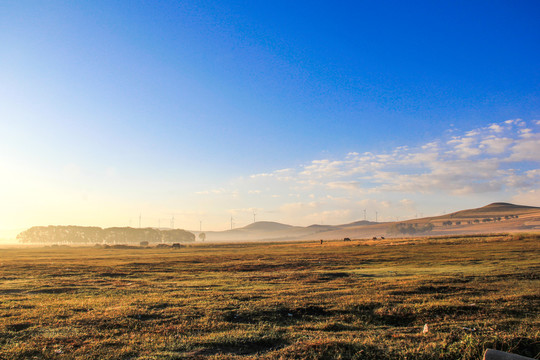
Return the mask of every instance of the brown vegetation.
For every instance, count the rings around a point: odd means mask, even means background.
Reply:
[[[73,248],[67,247],[2,249],[0,273],[0,358],[163,359],[201,358],[226,359],[480,359],[484,348],[491,347],[533,357],[540,353],[539,236],[528,234],[468,237],[445,237],[326,242],[204,245],[184,247],[178,250],[154,248]],[[421,332],[427,322],[429,333]]]

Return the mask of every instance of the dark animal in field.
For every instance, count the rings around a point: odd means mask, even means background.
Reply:
[[[381,236],[381,239],[385,239],[385,237]]]
[[[347,237],[343,239],[345,240],[343,241],[351,241],[351,239]]]
[[[172,248],[180,248],[183,246],[179,243],[173,243],[172,246]]]

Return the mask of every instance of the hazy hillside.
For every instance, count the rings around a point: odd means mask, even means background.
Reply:
[[[480,208],[463,210],[441,216],[413,219],[397,222],[381,222],[359,221],[338,225],[321,225],[315,224],[304,227],[266,221],[255,222],[244,227],[231,230],[205,232],[207,241],[270,241],[334,239],[355,238],[392,237],[486,233],[509,232],[540,231],[540,207],[524,206],[498,202]],[[108,228],[72,226],[49,226],[47,227],[33,227],[19,234],[16,239],[21,243],[128,243],[137,244],[142,241],[157,242],[194,242],[199,232],[195,231],[189,232],[178,229],[173,230],[121,228]]]
[[[316,224],[305,227],[294,226],[273,222],[257,222],[238,229],[219,232],[206,232],[208,241],[246,241],[269,240],[305,240],[322,239],[326,240],[343,238],[400,237],[414,235],[410,233],[398,233],[395,229],[418,229],[417,235],[440,235],[482,233],[532,231],[540,231],[540,208],[497,202],[480,208],[463,210],[441,216],[413,219],[397,222],[382,222],[378,223],[363,220],[341,225],[320,225]],[[432,229],[427,232],[422,232],[421,229]]]
[[[257,231],[277,231],[282,230],[289,229],[293,228],[293,226],[276,222],[262,221],[258,222],[256,222],[248,225],[242,228],[242,229],[246,230]]]
[[[540,210],[539,207],[526,206],[507,203],[501,202],[496,202],[477,209],[471,209],[455,212],[442,217],[457,218],[469,218],[492,216],[503,216],[515,214],[522,214],[533,213]]]

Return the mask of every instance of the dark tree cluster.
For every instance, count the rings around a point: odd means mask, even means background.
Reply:
[[[103,229],[98,227],[66,226],[37,226],[22,232],[17,236],[18,241],[22,243],[52,243],[75,244],[102,243],[115,244],[139,244],[143,242],[150,243],[156,243],[191,242],[195,241],[195,235],[187,231],[179,229],[163,230],[148,228],[115,227]]]
[[[445,226],[452,226],[453,224],[458,225],[461,225],[462,222],[460,221],[456,221],[453,223],[453,222],[449,220],[447,221],[442,222],[442,225]],[[471,222],[469,221],[468,223],[470,224]]]
[[[502,217],[494,217],[492,218],[486,218],[482,219],[482,222],[489,222],[502,221]],[[518,217],[516,216],[515,216],[516,218]],[[506,216],[505,219],[507,219]],[[512,217],[514,217],[513,215]]]

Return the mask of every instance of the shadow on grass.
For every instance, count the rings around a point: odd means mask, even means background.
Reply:
[[[253,355],[257,354],[261,355],[270,351],[281,349],[290,343],[279,334],[274,333],[268,335],[257,333],[245,336],[224,336],[206,341],[198,342],[193,344],[196,349],[185,355],[189,358],[205,358],[209,356],[220,354],[241,355]]]
[[[280,354],[283,358],[290,359],[386,359],[388,358],[382,349],[374,346],[354,344],[342,341],[335,341],[322,340],[318,341],[309,341],[296,343],[285,349]]]
[[[284,323],[297,320],[307,316],[325,316],[330,315],[330,312],[320,306],[310,306],[294,308],[285,307],[285,305],[271,309],[267,309],[244,311],[226,311],[223,315],[223,319],[228,322],[235,323],[241,323],[252,324],[264,322],[269,323]]]

